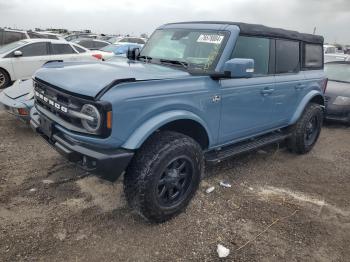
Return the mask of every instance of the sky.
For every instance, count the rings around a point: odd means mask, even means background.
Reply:
[[[170,22],[204,20],[216,20],[242,22],[263,24],[269,26],[295,30],[306,33],[312,33],[316,26],[316,33],[324,36],[326,42],[333,43],[350,44],[350,0],[173,0],[98,0],[0,0],[0,27],[14,27],[23,29],[46,28],[65,28],[71,30],[77,30],[90,29],[97,33],[140,35],[142,33],[150,34],[159,25]]]

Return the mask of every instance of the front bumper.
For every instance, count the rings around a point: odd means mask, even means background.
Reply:
[[[73,140],[57,130],[53,130],[51,138],[49,137],[42,132],[40,125],[40,114],[32,110],[30,124],[33,130],[35,131],[58,152],[71,162],[78,164],[82,168],[99,176],[110,181],[115,181],[124,172],[131,160],[134,154],[134,151],[123,149],[108,149],[98,148],[86,145]]]
[[[29,113],[30,109],[27,105],[21,102],[16,101],[16,100],[9,97],[3,92],[1,92],[0,95],[0,110],[4,110],[8,113],[15,116],[16,117],[20,120],[25,122],[28,123],[30,119]],[[22,112],[27,112],[27,114],[25,115],[19,113],[18,109],[23,109]]]
[[[338,122],[350,123],[350,106],[342,106],[331,104],[326,106],[326,112],[325,117],[327,120],[340,121]]]

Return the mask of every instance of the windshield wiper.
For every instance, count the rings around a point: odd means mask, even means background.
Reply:
[[[158,60],[162,63],[168,63],[178,65],[180,65],[187,69],[188,67],[188,63],[183,61],[174,60],[164,59],[163,59]]]

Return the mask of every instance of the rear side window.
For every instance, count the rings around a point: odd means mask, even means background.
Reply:
[[[24,57],[37,56],[41,56],[48,55],[47,44],[46,42],[41,42],[43,43],[35,43],[27,45],[19,49],[18,50],[22,52],[22,56]]]
[[[311,44],[304,44],[303,49],[303,54],[304,59],[303,64],[303,68],[309,69],[313,69],[322,68],[323,66],[323,48],[321,45]]]
[[[61,54],[72,54],[76,53],[73,49],[69,44],[51,44],[52,54],[56,55]]]
[[[254,72],[258,75],[264,75],[268,74],[269,68],[270,44],[270,40],[266,38],[256,37],[239,36],[238,40],[237,40],[235,48],[232,55],[232,58],[245,58],[254,59],[255,65]]]
[[[85,53],[86,51],[86,50],[76,45],[74,45],[75,49],[80,53]]]
[[[21,40],[26,38],[25,34],[24,33],[16,32],[4,31],[3,36],[3,43],[4,45],[10,43]]]
[[[298,41],[283,40],[279,39],[280,40],[276,40],[276,73],[292,73],[299,72],[300,70],[300,45]]]
[[[324,54],[335,54],[336,52],[336,48],[334,47],[326,47],[324,52],[326,53]]]

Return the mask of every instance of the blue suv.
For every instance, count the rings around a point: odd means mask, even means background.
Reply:
[[[156,29],[142,50],[136,49],[128,51],[128,59],[117,58],[104,62],[55,62],[47,64],[33,76],[35,91],[35,107],[31,112],[31,126],[58,151],[71,161],[112,181],[124,173],[124,188],[127,202],[149,221],[162,222],[174,217],[186,207],[196,192],[206,163],[216,163],[233,156],[273,143],[285,141],[291,151],[301,154],[309,152],[318,139],[323,121],[324,96],[327,80],[323,71],[323,37],[259,25],[228,22],[186,22],[167,24]]]

